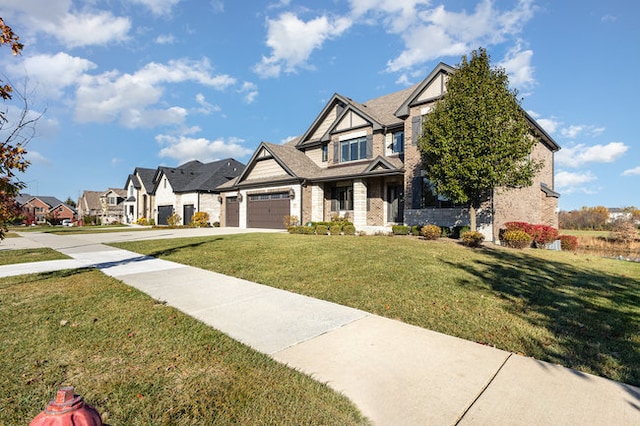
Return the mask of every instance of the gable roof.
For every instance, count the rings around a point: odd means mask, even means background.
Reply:
[[[127,188],[130,181],[132,182],[135,189],[139,190],[143,188],[147,191],[152,191],[154,187],[154,176],[157,170],[155,169],[136,167],[133,173],[129,175],[126,183],[125,184],[125,188]]]
[[[103,192],[97,191],[93,191],[85,190],[82,195],[78,201],[78,205],[77,208],[81,210],[96,210],[101,208],[100,203],[100,197]],[[82,203],[84,203],[84,206],[81,206]]]
[[[230,158],[207,163],[203,163],[197,160],[191,161],[183,164],[175,168],[169,167],[159,167],[154,173],[153,181],[154,183],[154,194],[161,180],[162,176],[166,177],[175,193],[202,192],[216,192],[216,188],[220,185],[238,176],[245,168],[243,164],[232,158]]]

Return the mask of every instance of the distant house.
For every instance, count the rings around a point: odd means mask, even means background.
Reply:
[[[620,208],[608,208],[609,213],[609,217],[608,222],[614,222],[618,220],[627,220],[632,218],[632,212],[626,209]]]
[[[55,197],[49,196],[35,196],[28,194],[21,194],[15,198],[25,219],[23,223],[30,224],[36,224],[49,223],[53,225],[60,224],[64,219],[75,220],[77,216],[76,210]]]
[[[175,168],[167,167],[159,167],[155,172],[153,179],[154,184],[153,197],[155,205],[154,218],[158,225],[166,225],[168,217],[174,213],[181,217],[181,224],[188,225],[196,212],[203,212],[208,213],[211,222],[220,222],[220,203],[219,192],[216,188],[220,185],[234,179],[241,174],[245,167],[244,164],[230,158],[209,163],[203,163],[197,160],[186,163]],[[130,179],[128,183],[130,192],[134,181]]]
[[[78,199],[77,208],[80,218],[93,217],[97,218],[104,224],[123,222],[124,214],[124,203],[126,195],[126,191],[118,188],[110,188],[105,191],[94,191],[84,190],[82,196]]]
[[[141,218],[149,219],[153,218],[154,210],[154,197],[153,193],[154,187],[154,176],[157,169],[144,168],[138,167],[129,176],[125,184],[125,188],[127,195],[124,204],[124,221],[131,224]]]

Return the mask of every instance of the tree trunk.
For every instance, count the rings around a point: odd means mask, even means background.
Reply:
[[[469,209],[470,219],[470,230],[472,231],[476,231],[476,209],[472,204]]]

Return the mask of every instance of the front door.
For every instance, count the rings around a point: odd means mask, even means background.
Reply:
[[[404,194],[402,185],[396,185],[394,186],[389,186],[387,190],[387,222],[403,223]]]
[[[195,212],[195,208],[194,205],[184,205],[183,208],[183,217],[184,225],[188,225],[191,223],[193,216]]]

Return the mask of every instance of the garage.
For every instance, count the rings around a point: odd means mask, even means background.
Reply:
[[[247,227],[252,228],[286,229],[283,218],[290,215],[290,201],[289,192],[276,192],[278,193],[254,194],[248,196],[247,213]]]
[[[171,205],[167,205],[169,206],[158,206],[158,220],[157,224],[160,225],[168,225],[168,217],[172,214],[173,210],[173,206]]]

